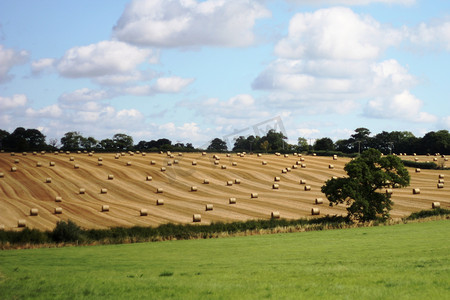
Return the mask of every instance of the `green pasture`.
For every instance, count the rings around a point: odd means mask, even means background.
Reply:
[[[240,237],[200,240],[190,240],[104,246],[92,246],[42,249],[0,251],[0,299],[224,299],[450,299],[450,222],[446,220],[388,226]]]

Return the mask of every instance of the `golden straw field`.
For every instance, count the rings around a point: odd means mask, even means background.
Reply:
[[[165,153],[123,153],[119,155],[114,153],[38,153],[18,154],[0,153],[0,225],[8,230],[18,228],[18,220],[25,221],[26,227],[49,230],[53,229],[59,220],[72,220],[83,228],[104,228],[118,226],[156,226],[163,223],[192,223],[194,214],[201,217],[200,225],[218,221],[226,222],[253,219],[269,219],[274,211],[282,218],[295,219],[303,217],[319,217],[325,215],[339,215],[347,213],[344,206],[329,207],[327,200],[320,190],[325,181],[334,176],[345,176],[344,166],[350,159],[317,156],[251,155],[224,154],[200,153],[173,153],[171,157]],[[408,168],[411,176],[411,186],[393,190],[392,198],[395,203],[390,215],[395,218],[406,216],[413,212],[431,208],[433,202],[439,202],[442,208],[450,208],[450,184],[445,184],[445,180],[450,180],[450,172],[446,170],[422,170],[418,172],[412,168]],[[434,156],[401,156],[403,160],[433,161]],[[311,216],[311,208],[319,208],[320,215]],[[436,156],[438,164],[444,163],[444,158]],[[315,204],[316,198],[323,198],[323,204]],[[420,189],[420,193],[413,195],[413,189]],[[441,188],[437,187],[439,178],[443,184]],[[230,204],[230,198],[235,198],[236,203]],[[157,206],[157,199],[163,204]],[[279,177],[279,181],[274,181],[275,177]],[[283,173],[286,168],[291,169]]]

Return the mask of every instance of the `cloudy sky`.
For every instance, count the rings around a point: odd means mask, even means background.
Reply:
[[[220,137],[275,117],[281,118],[291,143],[302,137],[309,139],[329,137],[335,140],[348,137],[357,127],[366,127],[375,134],[382,131],[407,130],[420,137],[426,132],[450,128],[450,1],[444,0],[232,0],[134,0],[83,0],[71,1],[49,0],[0,0],[0,128],[12,132],[16,127],[37,128],[49,138],[61,138],[67,131],[80,131],[83,135],[103,139],[118,133],[130,134],[135,141],[165,138],[199,146],[216,137]]]

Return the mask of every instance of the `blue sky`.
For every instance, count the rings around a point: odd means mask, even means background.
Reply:
[[[241,0],[232,1],[214,0],[200,1],[192,0],[110,1],[0,0],[0,128],[12,132],[16,127],[37,128],[49,138],[61,138],[67,131],[79,131],[84,135],[101,139],[111,137],[117,132],[132,135],[135,141],[163,138],[201,146],[210,140],[276,117],[283,122],[289,140],[294,143],[299,136],[311,139],[329,137],[335,140],[349,137],[357,127],[366,127],[374,134],[392,130],[411,131],[418,137],[430,131],[450,128],[450,87],[448,81],[450,66],[450,2],[442,0],[431,1],[409,0],[298,0],[275,1]]]

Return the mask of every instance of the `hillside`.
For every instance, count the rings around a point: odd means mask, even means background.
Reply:
[[[279,211],[281,218],[297,218],[310,216],[312,207],[319,207],[321,215],[346,214],[345,206],[330,207],[327,200],[320,190],[325,181],[333,176],[345,176],[343,168],[350,159],[313,156],[304,156],[248,155],[243,156],[219,154],[221,160],[215,163],[214,154],[190,153],[174,153],[172,158],[165,154],[123,154],[116,158],[116,154],[95,153],[91,155],[74,153],[18,154],[0,153],[0,196],[0,224],[9,229],[17,228],[19,219],[25,220],[28,228],[53,229],[57,221],[71,219],[84,228],[102,228],[114,226],[154,226],[164,223],[192,223],[193,214],[201,214],[201,223],[255,219],[269,219],[272,211]],[[410,187],[394,190],[392,198],[395,204],[391,213],[392,217],[404,217],[415,211],[430,209],[432,202],[439,201],[444,209],[450,206],[449,187],[437,188],[439,174],[449,177],[450,171],[434,170],[422,170],[417,174],[413,168],[408,168],[412,178]],[[274,176],[280,176],[279,189],[273,189]],[[37,216],[29,215],[32,208],[38,208]],[[205,211],[205,204],[213,204],[213,210]],[[141,216],[140,209],[147,209],[149,215]],[[420,194],[413,195],[412,188],[420,188]],[[236,197],[236,204],[229,204],[229,197]],[[314,204],[316,198],[323,198],[323,204]],[[416,157],[421,161],[429,161],[431,157]],[[164,205],[156,205],[157,198],[164,200]],[[109,211],[102,211],[102,205],[109,205]],[[57,207],[62,209],[62,214],[54,214]],[[251,198],[251,193],[258,193],[258,198]],[[286,173],[281,170],[288,167],[292,169]],[[305,186],[311,186],[311,191],[305,191]],[[85,189],[85,194],[80,194],[80,188]],[[56,197],[61,197],[61,202],[55,202]],[[197,187],[197,191],[190,191],[193,186]],[[18,168],[15,172],[10,171],[12,167]],[[411,156],[401,158],[414,160]],[[156,191],[162,187],[162,194]],[[209,180],[209,184],[204,184],[205,179]],[[108,175],[113,175],[113,179],[108,179]],[[232,185],[227,185],[227,181],[232,181]],[[307,165],[302,168],[298,163]],[[439,163],[444,158],[437,158]],[[167,171],[160,171],[163,166]],[[307,183],[301,184],[302,178]],[[335,168],[329,169],[331,163]]]

